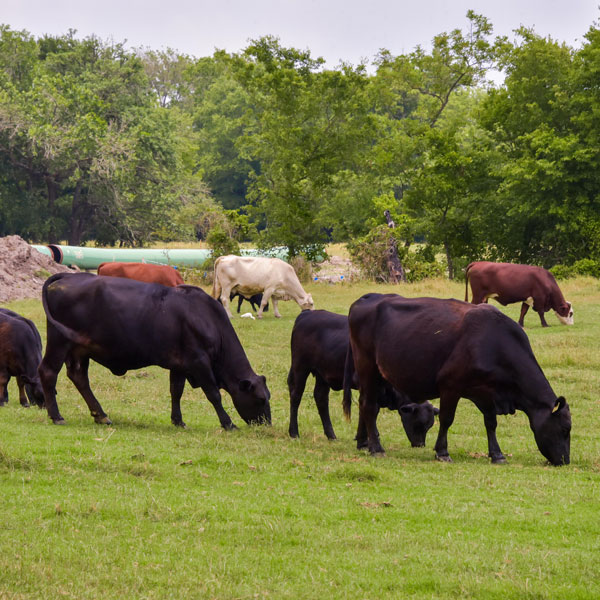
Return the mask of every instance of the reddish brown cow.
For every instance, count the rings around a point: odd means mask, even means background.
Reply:
[[[551,309],[555,311],[557,317],[562,324],[570,325],[574,324],[572,304],[565,300],[552,273],[541,267],[520,264],[498,263],[482,261],[469,264],[466,270],[466,278],[465,301],[468,301],[468,287],[470,282],[472,293],[472,304],[487,303],[489,298],[493,298],[505,306],[512,303],[523,302],[518,324],[523,325],[525,315],[530,307],[538,313],[543,327],[549,327],[543,314]]]
[[[107,262],[101,264],[98,268],[98,275],[118,277],[132,279],[148,283],[158,283],[169,287],[173,287],[185,283],[178,271],[171,266],[139,263]]]

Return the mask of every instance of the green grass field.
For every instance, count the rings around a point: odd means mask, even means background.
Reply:
[[[279,303],[283,318],[277,321],[269,311],[261,322],[235,318],[233,322],[255,372],[266,375],[272,396],[273,427],[246,427],[227,396],[224,404],[240,430],[225,433],[201,391],[187,387],[181,404],[187,430],[171,426],[168,372],[151,367],[116,377],[95,364],[91,369],[92,387],[114,424],[109,427],[96,424],[63,369],[58,382],[58,403],[67,425],[53,426],[44,411],[19,407],[15,382],[9,383],[10,404],[0,410],[0,598],[195,598],[242,599],[395,598],[567,599],[600,597],[600,282],[583,277],[560,284],[575,310],[575,325],[567,329],[549,314],[550,329],[542,329],[537,315],[529,313],[524,322],[537,357],[555,392],[569,400],[573,419],[570,467],[548,467],[538,450],[524,414],[499,418],[498,439],[509,463],[500,467],[489,464],[483,418],[470,401],[462,400],[448,438],[453,464],[435,462],[433,448],[438,424],[430,432],[426,448],[411,449],[397,414],[383,411],[378,423],[387,456],[377,459],[355,449],[356,407],[352,424],[343,420],[340,393],[331,393],[331,411],[338,442],[326,441],[312,397],[312,378],[299,411],[300,440],[290,440],[287,433],[289,406],[286,378],[290,362],[289,337],[299,309],[293,302]],[[317,307],[346,314],[351,302],[368,291],[397,292],[410,296],[464,297],[464,285],[435,281],[405,286],[308,284]],[[40,301],[15,301],[7,306],[34,320],[45,338],[45,322]],[[518,304],[505,311],[517,319]]]

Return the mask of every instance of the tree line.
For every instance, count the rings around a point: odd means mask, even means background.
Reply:
[[[32,241],[110,244],[141,246],[155,240],[251,240],[263,247],[286,245],[291,255],[316,256],[329,242],[350,242],[355,249],[382,235],[384,210],[390,211],[399,248],[405,250],[418,241],[423,255],[444,254],[451,276],[472,259],[486,258],[552,266],[600,259],[600,30],[593,23],[577,50],[525,27],[517,30],[515,41],[494,35],[487,18],[469,11],[467,29],[438,34],[428,50],[421,48],[396,56],[383,49],[374,59],[372,73],[363,65],[342,64],[330,70],[309,52],[285,47],[271,35],[252,41],[241,53],[216,52],[210,57],[194,58],[172,50],[132,49],[93,37],[78,39],[75,32],[38,38],[5,25],[0,27],[0,236],[17,233]],[[504,73],[502,85],[487,81],[491,69]]]

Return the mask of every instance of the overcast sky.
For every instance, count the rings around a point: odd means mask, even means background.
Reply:
[[[369,64],[380,48],[386,48],[394,55],[409,52],[418,44],[426,48],[435,34],[458,28],[467,30],[466,11],[470,9],[489,18],[494,27],[494,34],[512,36],[511,31],[521,25],[534,28],[537,33],[579,48],[584,35],[600,15],[598,0],[269,0],[0,0],[0,22],[19,30],[25,29],[36,37],[46,34],[65,34],[69,28],[76,29],[80,38],[95,34],[100,38],[123,42],[130,48],[143,46],[158,50],[170,47],[195,57],[212,55],[215,49],[237,52],[248,45],[248,41],[269,34],[279,37],[283,46],[310,50],[313,57],[323,56],[329,67],[335,67],[341,60],[356,65],[364,58]]]

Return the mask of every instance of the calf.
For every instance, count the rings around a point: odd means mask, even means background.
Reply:
[[[570,325],[574,324],[572,304],[565,300],[552,273],[541,267],[520,264],[498,263],[481,261],[468,264],[465,275],[466,282],[465,301],[468,301],[468,287],[470,282],[472,293],[472,304],[487,303],[489,298],[493,298],[505,306],[512,303],[522,302],[519,324],[523,327],[525,314],[531,306],[538,314],[543,328],[548,326],[543,313],[552,309],[562,324]]]
[[[440,428],[435,447],[436,459],[450,462],[447,446],[447,432],[453,421],[458,402],[461,397],[471,399],[483,414],[488,440],[488,453],[493,463],[506,462],[496,439],[497,414],[512,414],[518,409],[526,413],[540,452],[554,465],[568,464],[570,459],[570,440],[571,418],[569,406],[563,397],[557,398],[535,358],[526,335],[521,327],[494,307],[434,298],[405,298],[392,294],[367,294],[352,304],[349,314],[350,342],[354,365],[359,378],[360,400],[359,424],[366,428],[370,453],[384,452],[377,435],[376,422],[381,378],[416,402],[440,397]],[[345,384],[344,407],[349,413],[350,399]]]
[[[233,301],[235,297],[238,297],[238,301],[237,312],[239,315],[241,306],[244,300],[250,303],[252,309],[255,313],[257,310],[257,306],[259,309],[261,304],[263,295],[261,293],[257,294],[247,297],[238,292],[231,292],[230,297],[230,301]],[[265,307],[264,312],[268,311],[268,303]]]
[[[97,272],[100,275],[126,278],[149,283],[156,283],[170,287],[174,287],[178,285],[184,284],[184,280],[176,269],[168,265],[160,265],[140,263],[107,262],[99,265]]]
[[[34,403],[41,407],[44,402],[44,397],[37,371],[41,358],[42,345],[40,335],[33,322],[8,309],[0,308],[0,407],[8,402],[8,390],[7,385],[12,375],[16,378],[19,394],[19,399],[22,406],[27,407]]]
[[[298,410],[309,373],[315,377],[314,398],[322,423],[324,432],[328,439],[336,439],[329,413],[329,390],[342,390],[344,377],[351,379],[351,388],[358,389],[357,379],[352,368],[345,373],[346,356],[349,343],[348,317],[323,310],[302,311],[296,319],[291,336],[291,366],[287,379],[290,396],[290,416],[289,435],[294,438],[298,436]],[[413,447],[424,446],[427,432],[434,424],[434,415],[439,411],[428,402],[421,404],[412,403],[409,398],[396,392],[390,385],[382,381],[378,402],[379,406],[399,411],[407,436]],[[360,442],[366,445],[366,433],[361,433],[358,437]]]

